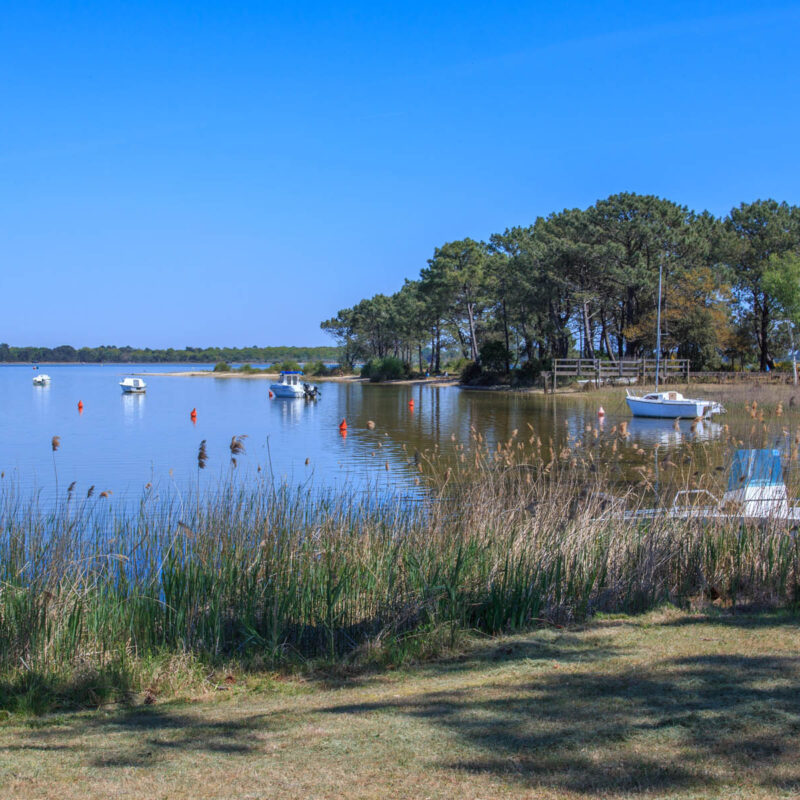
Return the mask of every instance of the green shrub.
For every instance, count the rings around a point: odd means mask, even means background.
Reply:
[[[333,373],[333,369],[328,368],[321,360],[313,363],[305,365],[305,373],[311,376],[320,377],[325,377],[329,376]]]
[[[515,385],[526,386],[532,386],[539,378],[542,371],[542,363],[538,358],[525,362],[513,371],[513,377]]]
[[[480,364],[468,360],[461,370],[460,375],[460,382],[467,385],[474,385],[481,377],[483,372]]]
[[[230,365],[223,361],[219,361],[221,362],[217,362],[212,371],[219,373],[224,372],[230,372],[232,369]]]
[[[483,343],[479,350],[480,358],[480,363],[484,371],[501,374],[507,373],[507,365],[511,360],[511,355],[503,343],[497,340],[491,340]]]
[[[399,358],[392,356],[385,356],[387,357],[373,359],[363,366],[360,375],[367,378],[372,382],[376,382],[405,379],[409,377],[411,373],[410,367]]]

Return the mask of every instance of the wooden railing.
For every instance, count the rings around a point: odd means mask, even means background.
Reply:
[[[575,358],[554,359],[552,376],[553,380],[553,389],[557,388],[559,377],[564,377],[583,379],[593,382],[596,386],[603,384],[645,382],[655,378],[656,366],[656,359],[621,359],[616,361],[597,359]],[[661,361],[659,371],[661,380],[666,381],[680,379],[689,380],[689,359],[668,359]]]

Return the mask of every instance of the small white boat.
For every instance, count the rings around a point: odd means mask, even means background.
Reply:
[[[125,377],[119,384],[123,393],[129,394],[136,393],[144,393],[146,390],[146,384],[143,379],[135,377]]]
[[[33,379],[33,384],[39,386],[43,386],[49,384],[51,380],[50,376],[46,374],[37,374]]]
[[[710,400],[686,398],[679,392],[675,391],[654,392],[641,396],[632,395],[627,391],[626,402],[633,415],[638,417],[667,418],[675,419],[682,418],[701,418],[724,412],[724,408],[718,403]]]
[[[302,371],[281,371],[278,382],[270,384],[270,390],[275,397],[315,399],[319,398],[319,392],[316,386],[312,387],[308,384],[302,381],[303,374]]]
[[[640,509],[612,514],[603,518],[621,518],[631,520],[664,516],[679,519],[727,520],[763,522],[800,522],[800,505],[790,504],[783,476],[780,450],[775,449],[742,449],[736,451],[729,476],[727,490],[720,500],[707,490],[681,490],[676,493],[672,506],[648,509]]]

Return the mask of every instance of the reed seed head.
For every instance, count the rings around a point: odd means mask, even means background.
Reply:
[[[238,436],[233,436],[231,440],[230,447],[230,451],[232,456],[234,456],[245,453],[244,441],[247,437],[247,435],[240,435]]]
[[[207,443],[205,439],[200,442],[197,459],[198,467],[200,469],[205,469],[208,458],[206,443]]]

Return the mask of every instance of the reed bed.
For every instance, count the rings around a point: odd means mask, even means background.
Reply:
[[[88,701],[142,687],[148,680],[144,666],[158,658],[184,659],[210,669],[233,662],[250,670],[310,662],[397,662],[434,653],[471,631],[494,634],[583,619],[597,611],[639,612],[666,601],[682,605],[692,602],[795,604],[800,596],[800,543],[784,525],[677,520],[663,514],[644,520],[621,519],[616,512],[643,504],[649,479],[643,467],[639,484],[621,483],[615,454],[628,435],[623,427],[599,433],[595,428],[559,449],[528,429],[491,448],[475,430],[467,443],[454,442],[446,458],[435,449],[408,457],[425,491],[419,499],[297,489],[265,483],[252,488],[237,485],[233,469],[228,483],[188,504],[162,499],[148,489],[136,510],[117,510],[99,495],[76,499],[69,490],[57,508],[45,509],[6,490],[0,505],[0,708],[15,709],[38,692],[58,701]]]

